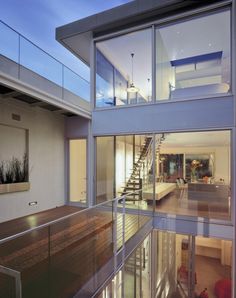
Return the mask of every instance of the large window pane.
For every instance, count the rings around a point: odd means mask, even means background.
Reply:
[[[154,257],[152,261],[154,268],[155,276],[153,276],[154,280],[156,298],[157,297],[163,298],[168,297],[231,297],[232,275],[232,241],[220,239],[188,235],[175,234],[175,233],[153,230],[153,242],[157,248],[154,252]]]
[[[96,47],[96,107],[103,107],[144,103],[151,101],[151,74],[152,70],[151,61],[151,28],[137,32],[131,33],[107,40],[101,42],[97,42]],[[135,85],[136,89],[129,90],[128,88]]]
[[[97,137],[97,179],[96,183],[97,191],[97,202],[105,200],[110,200],[116,197],[124,196],[126,201],[126,207],[134,209],[143,209],[152,211],[153,196],[154,184],[153,171],[155,164],[153,161],[153,135],[129,135],[127,136]]]
[[[202,97],[210,95],[226,93],[230,92],[230,82],[231,78],[230,69],[230,11],[224,11],[219,13],[213,14],[187,21],[182,21],[176,24],[157,29],[156,32],[156,92],[157,100],[170,100],[194,98]]]
[[[114,137],[112,136],[110,137],[97,137],[96,146],[97,151],[96,152],[96,180],[97,178],[96,185],[96,203],[99,203],[103,201],[111,200],[115,197],[114,186],[115,188],[114,165],[115,167],[114,158]]]
[[[181,215],[197,216],[207,218],[229,220],[231,211],[230,208],[231,195],[230,190],[230,166],[231,162],[230,151],[230,131],[210,131],[208,132],[172,133],[162,134],[156,136],[157,145],[156,166],[156,192],[155,196],[156,204],[156,211]]]

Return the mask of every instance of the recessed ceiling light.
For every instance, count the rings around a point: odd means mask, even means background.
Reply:
[[[213,46],[211,45],[213,44],[209,43],[209,47]]]

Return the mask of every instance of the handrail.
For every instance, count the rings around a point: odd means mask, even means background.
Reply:
[[[0,24],[1,23],[13,31],[21,37],[23,38],[37,48],[43,52],[54,60],[58,62],[60,64],[68,69],[76,75],[86,82],[90,84],[90,82],[77,73],[69,67],[64,64],[60,61],[47,52],[30,40],[26,37],[20,33],[4,22],[5,21],[0,20]]]
[[[111,200],[103,202],[85,209],[77,211],[77,212],[67,215],[55,220],[40,225],[36,227],[31,228],[24,231],[8,237],[6,237],[0,240],[0,245],[8,241],[13,240],[31,232],[34,231],[41,229],[62,221],[68,218],[70,218],[76,215],[81,214],[87,211],[89,211],[96,208],[101,206],[106,205],[115,201],[118,201],[122,199],[128,195],[131,195],[141,191],[143,190],[141,189],[136,190],[136,191],[128,193],[122,196],[117,197]]]

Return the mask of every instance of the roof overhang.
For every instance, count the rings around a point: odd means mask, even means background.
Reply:
[[[90,48],[93,37],[101,36],[105,34],[110,33],[149,22],[158,18],[164,18],[171,15],[183,12],[189,9],[192,9],[218,2],[225,2],[218,0],[136,0],[103,12],[96,14],[60,27],[56,28],[56,40],[58,41],[78,57],[89,66],[90,64]]]

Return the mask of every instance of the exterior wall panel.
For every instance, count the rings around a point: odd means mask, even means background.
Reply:
[[[198,130],[217,129],[230,128],[234,126],[234,106],[233,97],[229,96],[218,98],[210,98],[202,100],[182,101],[129,107],[94,111],[92,115],[92,131],[94,136],[105,135],[136,134],[158,132],[185,131]]]

